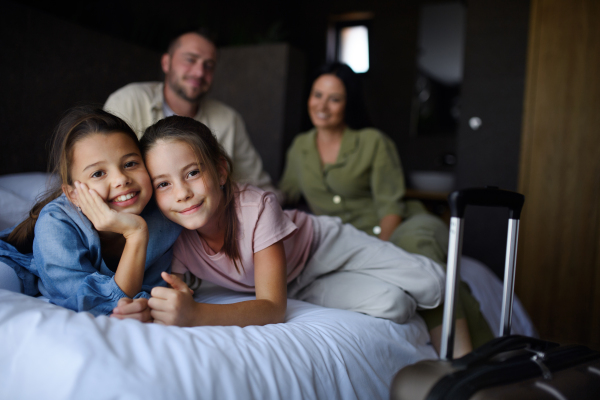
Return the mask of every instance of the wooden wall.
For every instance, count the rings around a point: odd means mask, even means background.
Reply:
[[[522,217],[516,286],[517,294],[529,312],[542,337],[563,342],[580,342],[600,349],[600,28],[600,3],[596,0],[532,0],[526,93],[525,100],[519,190],[527,196]]]

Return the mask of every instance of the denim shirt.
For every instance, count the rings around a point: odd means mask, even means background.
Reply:
[[[102,258],[100,238],[90,221],[70,203],[64,194],[43,207],[36,223],[32,254],[21,254],[12,246],[0,240],[0,259],[12,267],[23,282],[25,294],[34,295],[40,293],[48,298],[50,302],[76,311],[87,311],[97,316],[110,314],[120,298],[128,297],[115,282],[114,277],[115,273],[109,269]],[[150,298],[150,292],[153,287],[166,285],[160,276],[161,272],[170,270],[174,242],[181,231],[181,227],[165,218],[152,200],[141,214],[148,226],[149,238],[146,256],[145,271],[141,290],[133,298]],[[0,232],[0,237],[5,237],[13,228]]]

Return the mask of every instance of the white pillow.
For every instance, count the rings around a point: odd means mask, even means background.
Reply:
[[[5,189],[22,198],[33,202],[36,200],[37,196],[50,188],[49,184],[52,183],[50,179],[54,175],[43,172],[28,172],[26,173],[19,173],[0,176],[0,188]]]
[[[41,172],[29,172],[25,173],[19,173],[0,176],[0,231],[13,226],[22,221],[28,214],[31,208],[35,203],[38,196],[48,190],[53,178],[52,174]]]
[[[33,204],[32,200],[25,199],[10,191],[0,187],[0,231],[13,226],[22,221],[28,214]]]

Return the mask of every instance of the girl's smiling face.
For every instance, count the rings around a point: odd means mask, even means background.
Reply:
[[[157,203],[161,211],[167,218],[189,230],[197,230],[202,234],[213,234],[223,228],[224,224],[219,224],[221,215],[220,206],[224,197],[219,185],[225,184],[226,178],[226,172],[220,167],[220,182],[213,182],[208,173],[204,173],[192,148],[185,142],[173,140],[168,141],[160,140],[146,153],[146,164],[151,177]]]
[[[99,133],[94,133],[80,140],[73,145],[70,172],[72,182],[78,181],[95,190],[111,209],[139,215],[146,206],[152,195],[151,182],[138,146],[131,137],[123,133],[116,132],[107,134]],[[69,185],[64,188],[73,203],[77,206],[77,195],[73,186]]]

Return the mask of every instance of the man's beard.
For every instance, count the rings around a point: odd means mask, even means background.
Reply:
[[[192,97],[188,96],[184,89],[173,77],[169,77],[169,79],[167,79],[167,83],[171,89],[175,93],[181,98],[191,103],[199,103],[199,102],[205,94],[207,92],[199,92],[196,96]]]

